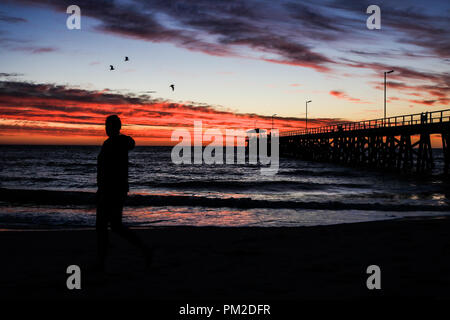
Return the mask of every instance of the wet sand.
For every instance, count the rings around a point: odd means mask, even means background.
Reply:
[[[311,227],[278,228],[161,227],[135,230],[146,242],[157,246],[153,265],[147,270],[140,253],[114,234],[111,238],[110,256],[106,274],[101,274],[92,269],[96,255],[96,239],[94,230],[52,231],[0,231],[2,261],[0,265],[0,299],[73,299],[138,298],[158,300],[185,300],[250,299],[254,300],[343,299],[373,297],[415,297],[450,298],[450,219],[443,217],[431,219],[412,219]],[[366,268],[373,264],[381,266],[381,290],[371,291],[366,288]],[[67,290],[66,285],[66,267],[73,264],[81,266],[81,290]]]

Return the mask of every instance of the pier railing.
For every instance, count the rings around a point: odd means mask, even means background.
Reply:
[[[331,125],[320,127],[282,132],[281,131],[280,136],[293,136],[311,134],[315,134],[336,132],[382,128],[417,125],[431,124],[434,123],[450,122],[450,109],[443,110],[421,113],[406,115],[395,116],[393,117],[355,122],[348,122]]]

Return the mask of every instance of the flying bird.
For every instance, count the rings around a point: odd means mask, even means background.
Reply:
[[[125,56],[125,61],[129,61],[129,60],[128,56]]]
[[[110,71],[115,70],[113,66],[114,65],[110,65]]]
[[[172,91],[174,91],[175,87],[175,86],[176,85],[172,84],[168,87],[172,88]]]

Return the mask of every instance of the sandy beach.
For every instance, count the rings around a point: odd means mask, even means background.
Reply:
[[[293,300],[302,299],[342,299],[374,297],[411,297],[450,298],[450,221],[446,217],[430,219],[411,219],[311,227],[279,228],[225,228],[193,227],[161,227],[136,230],[147,242],[157,246],[152,267],[146,269],[142,258],[136,250],[115,235],[111,239],[111,253],[106,274],[100,274],[91,269],[96,257],[96,239],[94,230],[30,231],[0,231],[3,258],[0,267],[0,299],[98,299],[111,298],[167,300],[201,299],[206,300],[229,299]],[[74,264],[80,266],[82,274],[82,290],[68,290],[66,286],[66,267]],[[366,268],[373,263],[381,268],[381,290],[368,290],[366,286]]]

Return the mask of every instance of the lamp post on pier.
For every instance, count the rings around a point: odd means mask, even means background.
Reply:
[[[308,128],[308,116],[307,118],[308,114],[308,103],[310,103],[313,101],[311,100],[307,101],[306,102],[306,131]]]
[[[386,75],[391,73],[395,71],[393,70],[389,70],[391,71],[384,72],[384,123],[386,123]]]

